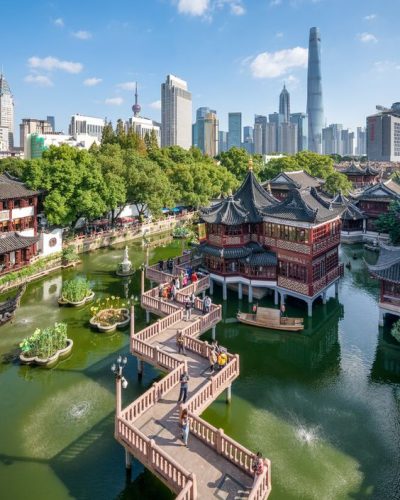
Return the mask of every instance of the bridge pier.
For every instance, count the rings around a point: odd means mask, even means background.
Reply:
[[[336,299],[338,297],[339,287],[339,281],[336,281],[335,284],[335,295]]]
[[[277,289],[275,289],[274,292],[274,305],[278,305],[279,303],[279,294]]]
[[[137,361],[137,367],[138,379],[141,380],[143,375],[144,367],[144,361],[138,358]]]
[[[326,291],[324,291],[322,295],[322,300],[323,304],[326,304],[327,300]]]
[[[226,392],[226,403],[229,404],[231,403],[231,392],[232,384],[231,384],[227,387]]]
[[[249,284],[248,287],[248,302],[251,303],[253,302],[253,288],[251,284]]]
[[[223,289],[223,300],[226,301],[227,299],[227,285],[225,281],[224,281],[222,285]]]
[[[150,312],[146,310],[146,324],[149,324],[150,322]]]
[[[125,447],[125,467],[128,474],[128,470],[130,474],[131,471],[132,465],[132,458],[128,450]]]
[[[238,299],[241,300],[242,300],[243,296],[243,288],[242,283],[238,283]]]
[[[209,291],[210,295],[213,295],[214,287],[214,283],[212,279],[210,277],[209,284]]]
[[[212,340],[214,341],[216,338],[216,328],[215,324],[212,328]]]

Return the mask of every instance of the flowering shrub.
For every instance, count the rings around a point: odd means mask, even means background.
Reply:
[[[36,356],[40,358],[47,358],[52,356],[59,350],[64,349],[67,345],[67,324],[63,323],[55,323],[54,327],[48,327],[42,330],[37,328],[31,336],[24,339],[19,345],[24,355],[28,357],[32,357]]]
[[[61,295],[62,299],[72,302],[79,302],[89,296],[92,292],[89,281],[84,278],[75,278],[75,279],[67,281],[63,283]]]

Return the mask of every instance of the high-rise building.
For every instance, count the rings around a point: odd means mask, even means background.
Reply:
[[[242,114],[239,112],[232,112],[228,114],[228,150],[233,147],[237,147],[240,148],[242,142],[241,138],[242,132]]]
[[[8,148],[12,149],[14,145],[14,100],[8,83],[2,73],[0,73],[0,127],[6,127],[8,130]]]
[[[87,135],[92,137],[96,137],[100,141],[102,137],[102,134],[105,123],[105,119],[101,118],[94,117],[77,114],[71,116],[69,127],[69,135],[76,137],[80,135]]]
[[[314,27],[310,29],[309,40],[308,65],[307,90],[307,104],[308,126],[308,149],[313,152],[322,153],[322,132],[324,116],[322,94],[321,61],[321,38],[319,28]]]
[[[266,124],[265,135],[265,154],[270,154],[277,153],[278,151],[278,127],[275,122],[274,124],[270,122]]]
[[[254,130],[252,126],[244,126],[243,129],[243,141],[242,146],[249,154],[253,154],[254,152]]]
[[[161,128],[160,123],[148,118],[140,116],[141,107],[138,101],[138,88],[136,82],[135,91],[135,99],[134,103],[132,107],[133,116],[128,119],[125,124],[126,130],[132,129],[140,138],[144,140],[146,135],[150,136],[154,134],[157,141],[157,144],[160,145],[161,139]]]
[[[211,109],[207,107],[201,107],[196,110],[196,121],[192,127],[192,145],[199,148],[204,154],[205,146],[205,133],[204,129],[205,123],[205,118],[207,114],[212,113],[216,115],[216,111]]]
[[[284,123],[288,123],[290,118],[290,95],[286,88],[285,83],[281,92],[279,99],[279,113],[284,116],[283,117],[283,121]]]
[[[298,146],[297,125],[292,123],[284,122],[279,126],[278,143],[278,152],[289,154],[296,154],[298,151]]]
[[[20,146],[23,150],[25,146],[25,141],[28,134],[46,134],[54,132],[52,125],[46,120],[42,120],[30,118],[24,118],[19,126],[20,128]]]
[[[219,122],[217,116],[215,112],[211,111],[212,112],[207,113],[204,119],[204,148],[203,153],[211,157],[215,157],[218,153],[219,127]]]
[[[357,138],[356,155],[359,156],[363,156],[367,154],[366,143],[366,129],[362,127],[357,127]]]
[[[329,126],[322,129],[322,153],[327,155],[332,154],[342,154],[342,136],[343,124],[330,124]]]
[[[354,154],[354,132],[350,132],[350,131],[351,130],[345,129],[341,131],[341,152],[340,154],[344,156],[353,156]]]
[[[303,151],[308,149],[308,118],[306,114],[300,112],[298,113],[292,113],[290,116],[290,122],[297,125],[297,145],[298,151]]]
[[[53,116],[49,116],[49,114],[46,118],[46,120],[51,126],[52,127],[52,131],[54,132],[56,131],[55,124],[55,117]]]
[[[266,154],[266,131],[267,117],[262,115],[255,115],[253,135],[254,149],[254,153],[259,154]]]
[[[192,144],[192,98],[191,94],[188,90],[187,82],[173,75],[167,75],[166,82],[161,85],[161,114],[162,118],[161,145],[166,146],[178,145],[186,149],[190,148]]]
[[[226,152],[228,149],[228,132],[224,131],[219,131],[219,138],[218,151],[219,153]]]
[[[275,112],[268,115],[269,121],[269,125],[274,126],[275,128],[275,134],[271,130],[268,132],[271,140],[273,135],[275,138],[275,144],[268,142],[267,150],[266,154],[280,151],[279,150],[279,142],[280,126],[284,121],[284,116],[280,113]]]
[[[0,152],[5,152],[9,151],[9,131],[8,127],[1,127],[0,125]]]
[[[380,106],[376,108],[381,112],[367,117],[367,156],[369,161],[387,161],[400,162],[400,102],[395,102],[390,109]]]

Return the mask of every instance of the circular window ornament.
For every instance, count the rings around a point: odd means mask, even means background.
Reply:
[[[54,247],[57,243],[57,238],[54,237],[50,239],[49,242],[49,247]]]

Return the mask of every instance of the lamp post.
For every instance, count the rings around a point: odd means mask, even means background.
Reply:
[[[145,263],[142,263],[140,267],[141,273],[141,294],[142,296],[145,291],[145,271],[146,267]]]
[[[115,428],[115,436],[118,437],[118,419],[121,413],[122,407],[122,399],[121,388],[126,389],[128,385],[128,382],[123,375],[123,370],[127,364],[127,357],[119,355],[115,363],[112,364],[111,369],[115,376],[116,386],[116,405]],[[131,467],[131,457],[129,452],[127,448],[125,448],[125,465],[127,473],[130,475]]]

